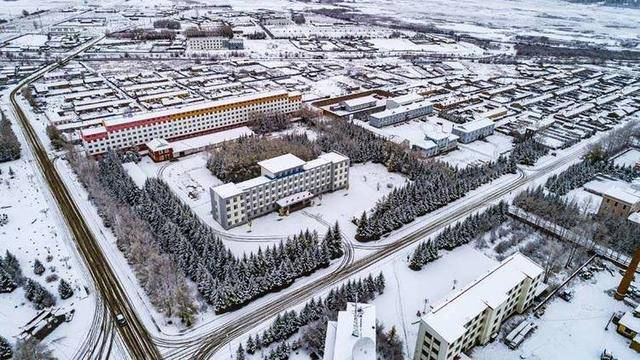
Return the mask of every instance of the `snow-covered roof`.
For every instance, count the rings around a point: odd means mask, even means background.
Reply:
[[[299,202],[310,199],[314,197],[314,194],[308,191],[302,191],[277,200],[276,203],[279,207],[284,207],[299,203]]]
[[[343,155],[336,152],[327,152],[329,153],[322,154],[318,157],[326,160],[333,163],[336,163],[344,161],[348,161],[349,159],[348,157]]]
[[[280,156],[258,162],[258,165],[270,173],[275,174],[294,168],[303,166],[306,162],[303,160],[292,154],[288,153]]]
[[[88,136],[105,133],[107,132],[105,127],[103,126],[96,126],[98,127],[93,127],[85,129],[82,130],[82,136]]]
[[[632,312],[626,312],[623,316],[619,321],[619,325],[620,324],[624,325],[627,329],[631,330],[637,333],[640,333],[640,317],[638,317],[634,316]]]
[[[339,311],[337,322],[328,322],[327,331],[325,342],[324,360],[343,360],[347,359],[362,360],[376,360],[376,314],[374,305],[357,303],[348,303],[346,311]]]
[[[377,119],[383,119],[393,115],[405,113],[418,109],[425,108],[432,106],[432,102],[424,101],[422,102],[418,102],[400,106],[393,108],[388,108],[383,111],[371,114],[370,116]]]
[[[585,190],[601,196],[606,196],[615,200],[629,204],[635,204],[640,202],[640,191],[634,188],[630,184],[620,180],[614,180],[598,177],[584,185]]]
[[[462,132],[471,132],[489,127],[494,126],[494,122],[490,119],[479,119],[477,120],[471,121],[461,125],[454,125],[454,127]]]
[[[438,141],[442,140],[447,139],[451,136],[456,138],[457,139],[458,137],[449,133],[446,133],[442,131],[433,129],[427,129],[429,130],[424,130],[425,139],[433,140],[434,141]]]
[[[387,99],[387,102],[392,101],[400,105],[405,105],[423,100],[424,98],[423,96],[416,93],[410,93],[408,94],[399,96]]]
[[[427,314],[421,319],[450,344],[456,340],[466,332],[465,324],[482,312],[488,307],[493,308],[497,307],[507,299],[507,292],[527,278],[533,279],[544,271],[541,267],[520,253],[516,253],[501,262],[498,266],[470,284],[459,290],[450,293]]]
[[[126,117],[105,120],[104,123],[106,127],[125,124],[133,122],[156,118],[182,113],[207,109],[246,101],[250,101],[273,96],[281,96],[287,94],[291,97],[300,94],[296,92],[288,92],[285,90],[255,93],[242,96],[213,101],[205,101],[192,104],[183,107],[179,107],[160,111],[152,112]]]
[[[173,142],[170,143],[176,153],[196,149],[200,149],[209,146],[236,139],[245,136],[249,136],[254,134],[252,130],[245,126],[234,128],[209,134],[185,139]]]
[[[354,107],[371,103],[378,101],[373,96],[369,95],[367,96],[354,98],[352,99],[344,100],[343,103],[344,104],[349,107]]]
[[[160,151],[172,148],[172,147],[166,140],[159,138],[155,138],[145,144],[148,149],[153,152]]]
[[[212,188],[212,191],[218,194],[219,197],[225,199],[241,194],[244,191],[240,187],[233,183],[226,183]]]
[[[605,189],[604,195],[622,202],[629,204],[635,204],[640,202],[640,193],[639,193],[630,187],[625,188],[621,187],[613,187]]]

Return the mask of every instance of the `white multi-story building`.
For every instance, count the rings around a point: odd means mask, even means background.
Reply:
[[[208,36],[204,37],[189,37],[186,42],[188,50],[197,51],[220,50],[226,48],[228,40],[227,38],[218,36]]]
[[[329,321],[327,325],[323,360],[376,360],[376,314],[374,305],[349,302],[345,311],[339,311],[337,321]]]
[[[117,150],[123,149],[138,150],[143,150],[146,143],[156,138],[172,141],[197,136],[244,125],[251,120],[254,114],[279,113],[290,114],[299,111],[301,107],[301,94],[297,92],[289,92],[283,90],[256,94],[216,101],[209,101],[178,108],[113,119],[105,119],[100,126],[86,129],[82,131],[82,141],[87,154],[94,155],[105,153],[109,148]]]
[[[386,110],[369,115],[369,121],[371,125],[378,128],[422,117],[427,115],[433,112],[433,108],[432,103],[425,101],[409,103],[406,105],[400,105],[392,100],[393,107],[390,109],[388,105]]]
[[[387,99],[386,106],[387,109],[391,109],[417,102],[424,100],[424,97],[418,94],[414,93],[410,93],[408,94],[390,98]]]
[[[543,283],[543,269],[538,265],[520,253],[516,253],[502,261],[498,266],[462,289],[453,292],[421,318],[413,360],[448,360],[457,359],[459,355],[477,345],[483,345],[496,337],[501,323],[514,313],[522,313],[545,287]]]
[[[492,120],[488,119],[478,119],[467,123],[453,126],[452,133],[459,137],[459,142],[466,144],[493,134],[495,129],[495,124]]]
[[[334,152],[320,155],[317,159],[306,162],[291,154],[287,154],[259,162],[261,169],[261,176],[237,184],[228,183],[210,189],[213,218],[224,228],[228,229],[245,223],[252,219],[277,209],[283,214],[298,207],[307,205],[313,197],[319,194],[347,187],[349,179],[349,158]]]

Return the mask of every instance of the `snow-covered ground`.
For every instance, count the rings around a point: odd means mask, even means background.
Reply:
[[[469,165],[489,162],[494,161],[501,155],[509,152],[513,146],[511,137],[499,133],[495,133],[487,137],[468,144],[458,144],[458,149],[450,152],[439,157],[439,159],[444,161],[454,166],[465,167]]]
[[[587,191],[583,187],[571,190],[565,197],[571,200],[576,202],[582,209],[588,213],[595,214],[598,210],[602,201],[602,197],[595,194]]]
[[[545,313],[540,319],[530,318],[538,327],[531,337],[525,340],[517,350],[513,351],[501,342],[497,341],[486,346],[476,348],[473,354],[473,359],[484,360],[504,360],[517,358],[535,360],[597,359],[605,348],[620,360],[637,359],[638,353],[629,348],[629,341],[615,331],[615,325],[611,324],[605,329],[607,323],[614,312],[634,310],[629,306],[620,301],[614,300],[610,291],[616,287],[620,281],[621,276],[616,270],[613,275],[606,271],[596,273],[592,280],[586,281],[575,279],[568,286],[574,290],[574,299],[570,302],[566,302],[558,298],[553,299],[549,304]]]
[[[560,40],[569,40],[573,39],[611,44],[620,39],[630,39],[640,35],[640,29],[637,25],[637,20],[640,15],[640,10],[628,8],[578,4],[554,0],[521,0],[517,1],[503,0],[484,1],[480,0],[469,0],[458,6],[452,6],[451,2],[446,0],[429,0],[416,7],[413,0],[388,1],[373,0],[365,0],[353,5],[354,9],[369,14],[386,16],[412,23],[428,23],[447,29],[471,34],[478,37],[502,40],[519,35],[541,35]],[[344,1],[344,5],[351,5],[352,3]]]
[[[75,316],[73,321],[63,324],[46,338],[45,342],[59,359],[71,359],[85,338],[77,335],[86,333],[91,326],[96,304],[94,295],[88,295],[85,289],[92,289],[90,277],[79,263],[72,240],[51,196],[37,171],[35,162],[25,149],[27,144],[23,143],[23,159],[0,164],[0,214],[7,214],[10,222],[0,228],[0,256],[4,256],[7,250],[16,256],[20,263],[23,275],[37,281],[56,297],[57,302],[55,308],[61,308],[63,312],[75,309]],[[23,289],[19,288],[8,294],[0,294],[0,334],[14,344],[23,327],[40,312],[25,298]],[[56,275],[70,283],[74,290],[74,296],[62,301],[58,294],[58,281],[46,282],[45,277]],[[45,273],[40,276],[33,274],[33,263],[36,258],[42,262],[46,269]],[[9,174],[10,167],[15,173],[13,179]],[[15,131],[20,130],[14,125]]]
[[[350,221],[353,217],[357,217],[364,211],[372,208],[378,199],[387,194],[395,187],[401,186],[407,180],[402,175],[388,172],[382,165],[370,163],[350,166],[349,188],[317,196],[312,206],[292,213],[284,218],[274,212],[255,219],[249,223],[225,231],[210,215],[211,209],[209,189],[222,183],[206,169],[207,153],[201,153],[182,158],[176,162],[158,164],[145,157],[137,166],[133,164],[126,165],[129,173],[139,178],[140,170],[147,176],[160,177],[165,180],[176,194],[187,204],[208,224],[222,234],[228,246],[236,253],[254,250],[261,246],[279,241],[304,229],[315,230],[322,234],[326,231],[328,225],[333,225],[337,220],[346,236],[353,237],[355,234],[355,227]]]

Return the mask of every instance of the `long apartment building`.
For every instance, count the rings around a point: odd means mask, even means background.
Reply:
[[[378,128],[395,124],[426,116],[434,111],[431,103],[426,101],[419,102],[412,103],[391,108],[387,106],[386,110],[369,115],[369,121],[371,125]]]
[[[496,337],[501,323],[514,313],[522,313],[545,287],[543,283],[543,269],[538,265],[520,253],[516,253],[504,260],[495,268],[465,287],[450,294],[421,318],[414,356],[415,360],[450,360],[459,358],[460,354],[469,350],[476,345],[484,345]]]
[[[261,169],[261,176],[239,183],[227,183],[210,189],[213,218],[224,228],[228,229],[245,223],[252,219],[273,211],[278,210],[283,214],[300,207],[305,206],[318,194],[348,187],[350,158],[337,153],[332,152],[321,155],[316,159],[306,162],[291,154],[287,154],[259,162]]]
[[[124,149],[143,150],[146,143],[157,137],[169,141],[178,140],[244,125],[251,120],[253,115],[278,112],[289,114],[301,110],[301,93],[282,90],[270,92],[258,93],[234,98],[203,102],[183,107],[112,119],[105,119],[100,126],[82,130],[82,142],[87,153],[91,155],[98,155],[106,152],[109,148],[117,150]]]

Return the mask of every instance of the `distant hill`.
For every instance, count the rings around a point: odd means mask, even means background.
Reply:
[[[573,3],[592,4],[601,4],[607,6],[625,7],[632,8],[640,8],[640,0],[566,0]]]

